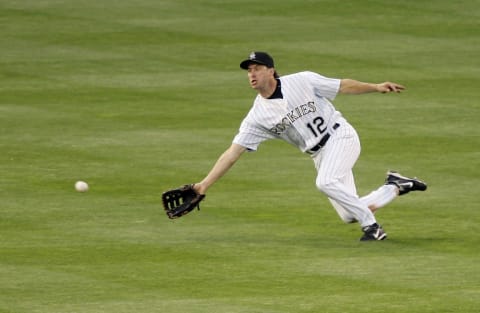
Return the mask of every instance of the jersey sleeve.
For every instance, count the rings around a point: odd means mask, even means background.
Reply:
[[[330,100],[334,100],[338,93],[340,88],[341,79],[333,78],[329,78],[313,72],[304,72],[305,75],[308,75],[309,79],[311,82],[316,96],[320,97],[324,97]]]
[[[275,136],[270,133],[262,128],[258,126],[252,121],[250,121],[248,115],[242,122],[239,131],[233,140],[233,143],[238,144],[244,147],[249,151],[256,151],[259,145],[264,141],[275,138]]]

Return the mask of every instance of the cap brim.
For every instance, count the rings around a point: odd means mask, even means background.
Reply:
[[[258,64],[267,66],[265,65],[267,64],[258,61],[247,59],[240,63],[240,67],[243,69],[247,70],[249,65],[252,64]]]

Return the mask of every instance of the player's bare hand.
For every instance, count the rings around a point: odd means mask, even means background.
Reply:
[[[390,82],[383,82],[385,83],[377,84],[377,91],[382,93],[386,93],[393,92],[399,93],[404,90],[405,90],[405,87],[399,84]]]

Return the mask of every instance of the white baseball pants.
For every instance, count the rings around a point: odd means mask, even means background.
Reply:
[[[376,223],[376,218],[368,206],[382,207],[391,201],[397,196],[396,187],[391,185],[384,185],[364,197],[360,198],[357,193],[352,169],[360,154],[361,149],[360,142],[357,132],[343,117],[339,122],[341,126],[334,131],[325,146],[312,156],[317,172],[316,185],[319,190],[326,194],[336,211],[344,222],[349,223],[358,221],[362,227]]]

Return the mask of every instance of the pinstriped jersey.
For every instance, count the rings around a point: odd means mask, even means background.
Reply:
[[[267,99],[257,94],[252,107],[242,122],[239,131],[232,142],[245,147],[251,151],[256,151],[261,142],[270,139],[282,139],[297,147],[303,152],[307,151],[318,143],[324,135],[331,131],[333,126],[341,116],[330,101],[336,97],[340,87],[340,79],[328,78],[313,72],[302,72],[280,77],[281,91],[284,98],[274,99]]]

